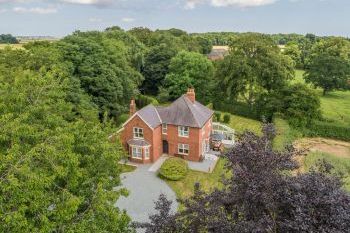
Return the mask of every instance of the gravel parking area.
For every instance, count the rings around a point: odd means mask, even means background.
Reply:
[[[121,174],[121,176],[123,187],[129,190],[130,194],[128,197],[120,197],[115,205],[121,209],[125,209],[133,221],[144,222],[149,221],[148,216],[154,212],[154,203],[158,198],[160,194],[165,194],[169,200],[173,200],[173,211],[176,211],[178,207],[178,203],[176,201],[176,196],[172,189],[167,185],[164,181],[157,177],[157,172],[148,171],[152,165],[138,165],[137,169],[133,172]]]

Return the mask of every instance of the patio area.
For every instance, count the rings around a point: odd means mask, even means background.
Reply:
[[[219,158],[220,152],[219,152],[211,150],[204,155],[204,160],[200,162],[196,162],[188,161],[188,165],[191,170],[199,171],[201,172],[212,173],[214,169]]]

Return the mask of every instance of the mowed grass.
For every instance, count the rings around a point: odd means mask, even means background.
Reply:
[[[137,167],[125,164],[119,164],[119,165],[121,169],[121,173],[124,173],[133,172],[136,168]]]
[[[303,162],[304,170],[307,171],[311,170],[320,160],[324,160],[331,164],[333,167],[333,173],[335,174],[342,175],[344,184],[344,189],[350,192],[350,158],[338,157],[334,155],[326,153],[320,152],[312,152],[306,156]]]
[[[225,159],[220,158],[217,163],[216,167],[212,173],[205,173],[197,171],[189,170],[189,171],[185,178],[179,181],[173,181],[165,180],[167,183],[173,190],[176,194],[178,198],[185,198],[189,197],[193,195],[194,189],[194,184],[199,183],[202,189],[207,192],[211,191],[216,188],[222,188],[221,180],[223,175],[228,176],[229,175],[228,171],[224,168],[225,164]]]
[[[350,91],[335,91],[329,93],[325,96],[321,96],[321,110],[323,114],[323,116],[326,120],[331,122],[340,126],[350,127]]]

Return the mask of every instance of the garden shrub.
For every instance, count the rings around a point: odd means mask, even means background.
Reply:
[[[163,163],[159,171],[159,175],[164,178],[169,180],[176,181],[183,179],[187,174],[188,172],[188,166],[186,161],[180,158],[169,158]]]
[[[230,114],[226,113],[227,114],[224,114],[223,118],[223,122],[229,124],[230,122],[230,117],[231,119]]]
[[[221,121],[221,112],[217,111],[215,111],[214,114],[214,121],[219,122]]]

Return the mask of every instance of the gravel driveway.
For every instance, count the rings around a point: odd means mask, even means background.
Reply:
[[[178,203],[176,201],[176,195],[164,181],[157,177],[157,173],[148,171],[151,165],[139,165],[135,171],[128,173],[121,174],[122,183],[125,188],[129,190],[130,193],[128,197],[120,197],[115,205],[121,209],[125,209],[133,221],[144,222],[149,221],[148,216],[154,212],[154,203],[158,198],[161,193],[165,194],[169,200],[173,200],[172,210],[176,211],[178,207]]]

